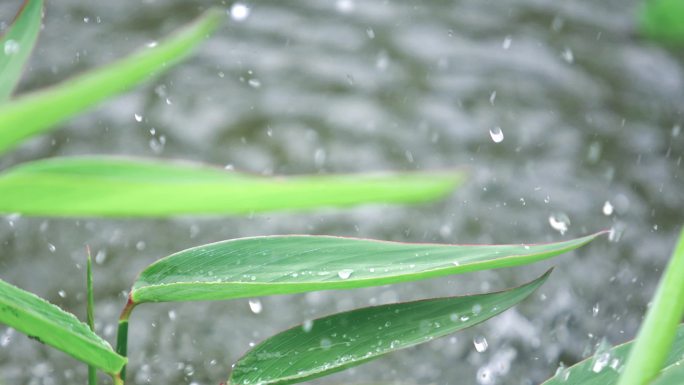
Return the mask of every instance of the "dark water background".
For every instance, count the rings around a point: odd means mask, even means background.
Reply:
[[[216,240],[265,234],[300,233],[345,235],[393,240],[463,243],[519,243],[555,241],[613,227],[617,239],[603,238],[578,251],[539,265],[378,288],[261,298],[262,312],[254,314],[246,301],[141,306],[132,317],[130,384],[217,384],[228,376],[231,364],[255,342],[309,318],[366,305],[499,289],[523,283],[555,264],[557,270],[539,293],[513,310],[470,330],[395,354],[316,382],[323,384],[387,383],[406,384],[536,384],[554,373],[560,362],[570,365],[593,351],[602,340],[612,345],[633,337],[684,218],[684,132],[684,54],[634,36],[634,17],[639,1],[540,0],[390,1],[249,1],[250,16],[238,23],[227,15],[224,27],[183,64],[139,88],[113,100],[0,158],[1,169],[28,160],[64,155],[117,154],[197,160],[264,174],[328,173],[468,167],[472,175],[466,185],[441,202],[409,207],[377,205],[347,210],[322,210],[311,213],[258,215],[248,218],[149,220],[88,220],[0,217],[0,277],[84,317],[84,246],[87,242],[98,255],[95,274],[98,332],[112,342],[125,293],[138,271],[151,262],[174,251]],[[45,26],[21,89],[36,89],[111,61],[164,36],[195,17],[210,1],[157,0],[120,2],[48,1]],[[6,384],[85,384],[86,366],[0,326],[0,381]],[[18,0],[0,2],[0,19],[7,24],[18,7]],[[570,222],[563,236],[548,223],[550,217]],[[490,348],[479,354],[472,345],[475,337],[485,337]],[[496,144],[489,133],[500,126],[505,140]],[[607,202],[613,209],[609,216],[603,213]]]

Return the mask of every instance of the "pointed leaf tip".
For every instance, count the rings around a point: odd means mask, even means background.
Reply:
[[[235,239],[192,248],[159,260],[146,268],[135,282],[131,292],[134,303],[172,301],[214,300],[297,293],[321,290],[358,288],[404,282],[475,271],[524,265],[545,259],[576,249],[596,238],[599,233],[571,240],[544,244],[490,245],[461,245],[406,243],[326,236],[270,236]]]

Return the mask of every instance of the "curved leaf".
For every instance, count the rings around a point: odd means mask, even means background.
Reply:
[[[126,216],[167,216],[187,214],[245,214],[264,211],[309,209],[324,206],[347,206],[373,202],[408,203],[428,201],[445,195],[464,179],[462,172],[408,173],[397,174],[277,177],[264,177],[227,171],[223,169],[192,164],[104,157],[76,158],[55,158],[23,164],[0,174],[0,213],[18,213],[28,215],[128,217]]]
[[[614,385],[618,383],[619,374],[618,371],[624,363],[635,341],[631,341],[621,345],[619,345],[584,360],[571,367],[559,370],[556,376],[546,381],[541,385]],[[666,367],[662,373],[677,366],[671,366],[684,358],[684,325],[680,325],[677,330],[673,347],[666,360]]]
[[[0,280],[0,322],[8,325],[26,334],[30,337],[60,350],[87,364],[97,367],[110,374],[117,374],[126,363],[126,358],[116,354],[108,343],[91,331],[87,325],[81,322],[73,315],[64,311],[31,293],[27,292]]]
[[[544,282],[550,273],[549,271],[541,277],[526,285],[500,292],[479,295],[433,299],[365,308],[328,316],[293,328],[273,336],[256,346],[237,362],[230,376],[229,383],[235,385],[282,385],[300,382],[323,376],[361,364],[397,350],[408,348],[480,323],[506,310],[526,298]]]
[[[23,96],[0,106],[0,153],[14,146],[24,139],[51,129],[58,123],[113,95],[123,92],[144,80],[169,68],[185,55],[217,27],[224,16],[219,10],[211,9],[196,21],[172,37],[157,45],[114,63],[69,80],[52,87]]]
[[[21,8],[11,26],[0,40],[0,103],[4,102],[10,96],[20,79],[25,65],[32,51],[40,31],[43,11],[43,0],[25,0]]]
[[[580,238],[556,243],[532,245],[469,245],[415,244],[324,236],[272,236],[236,239],[192,248],[159,260],[145,269],[134,284],[130,297],[134,303],[168,301],[212,300],[294,293],[332,289],[346,289],[381,285],[488,269],[517,266],[534,262],[575,249],[591,241],[601,232]]]

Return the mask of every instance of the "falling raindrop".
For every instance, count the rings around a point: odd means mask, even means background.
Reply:
[[[60,290],[59,289],[58,294],[61,298],[66,298],[67,295],[65,291],[64,290]]]
[[[4,44],[4,54],[8,56],[14,55],[14,54],[18,53],[20,48],[20,44],[16,41],[11,39],[8,39]]]
[[[624,224],[620,223],[616,223],[610,230],[608,236],[609,241],[612,242],[619,242],[625,230],[625,228]]]
[[[369,27],[370,28],[367,28],[366,32],[369,39],[374,39],[375,37],[375,33],[373,29]]]
[[[562,53],[561,55],[564,60],[568,63],[571,63],[571,65],[574,61],[574,56],[572,50],[568,49],[570,48],[565,48]]]
[[[248,84],[253,88],[258,88],[261,86],[261,82],[258,79],[252,78],[248,80]]]
[[[142,115],[136,113],[135,115],[134,113],[134,118],[137,122],[141,122],[143,118]]]
[[[263,311],[263,306],[260,300],[258,299],[251,299],[248,301],[250,310],[255,314],[259,314]]]
[[[168,318],[172,321],[176,320],[177,316],[176,312],[174,310],[170,310],[169,312],[168,310]]]
[[[477,352],[482,353],[486,351],[488,347],[488,343],[485,337],[481,336],[478,336],[473,339],[473,343]]]
[[[508,35],[507,35],[502,43],[502,47],[504,50],[508,50],[511,47],[512,43],[512,36]]]
[[[570,224],[570,220],[569,220],[568,216],[563,213],[556,214],[552,214],[548,219],[550,225],[554,230],[558,231],[563,236],[567,231]]]
[[[314,163],[317,168],[321,168],[324,164],[326,159],[326,151],[322,148],[317,148],[314,154]]]
[[[313,321],[313,320],[308,319],[306,320],[305,320],[302,326],[303,331],[306,333],[310,332],[312,330],[314,322]]]
[[[135,246],[137,250],[141,251],[145,249],[146,245],[146,243],[145,242],[141,240],[142,241],[137,242]]]
[[[673,126],[671,134],[673,138],[679,136],[679,135],[681,131],[681,127],[680,125],[676,125],[674,126]]]
[[[56,251],[56,246],[54,244],[50,243],[48,243],[48,250],[53,253]]]
[[[595,318],[598,314],[600,309],[600,307],[599,303],[596,303],[592,308],[592,314]]]
[[[496,91],[492,91],[491,95],[490,93],[489,101],[491,105],[494,105],[495,100],[497,95],[497,93]]]
[[[352,269],[343,269],[339,271],[338,272],[338,277],[341,279],[345,280],[349,278],[352,275],[353,271]]]
[[[95,259],[96,264],[100,265],[104,263],[106,259],[107,256],[106,251],[102,250],[99,250],[96,254],[94,259]]]
[[[251,9],[242,3],[238,2],[232,5],[229,11],[229,14],[232,20],[239,22],[244,21],[249,16]]]
[[[504,136],[503,132],[499,126],[497,126],[492,129],[489,132],[491,139],[496,143],[500,143],[504,140]]]
[[[606,201],[603,206],[602,211],[604,215],[609,216],[613,213],[614,209],[612,204],[608,201]]]
[[[337,0],[335,5],[337,10],[342,13],[350,13],[354,10],[355,6],[355,4],[353,0]]]

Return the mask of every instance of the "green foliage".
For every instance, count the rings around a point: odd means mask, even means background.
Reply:
[[[16,18],[9,29],[5,33],[0,40],[0,103],[4,102],[12,93],[19,81],[25,65],[33,49],[40,31],[42,18],[43,6],[43,0],[32,1],[30,0],[25,0],[23,5]]]
[[[639,18],[639,29],[642,34],[650,38],[672,44],[684,44],[684,1],[680,0],[646,0],[640,11]]]
[[[91,331],[95,331],[94,320],[94,292],[93,283],[92,262],[92,258],[89,246],[87,246],[87,257],[86,280],[87,302],[87,323]],[[88,368],[88,385],[97,385],[97,378],[96,367],[89,365]]]
[[[619,382],[618,385],[646,385],[657,376],[663,366],[675,336],[677,328],[684,315],[684,229],[683,229],[670,261],[662,277],[657,290],[653,298],[652,304],[641,327]]]
[[[38,297],[0,280],[0,322],[10,326],[38,341],[60,350],[86,363],[97,367],[110,374],[117,374],[126,362],[126,358],[116,354],[108,343],[92,332],[88,326],[80,321],[74,316]]]
[[[255,347],[236,363],[229,379],[230,384],[241,384],[282,385],[300,382],[323,376],[373,360],[391,352],[424,343],[482,322],[508,309],[526,298],[544,283],[551,271],[534,281],[516,288],[494,293],[461,297],[450,297],[364,308],[329,316],[300,325],[269,338]]]
[[[634,341],[631,342],[617,346],[605,351],[600,351],[595,355],[582,361],[571,367],[559,370],[556,376],[546,381],[541,385],[617,385],[620,374],[616,369],[623,365],[631,349],[634,349]],[[673,347],[668,354],[665,362],[666,368],[662,370],[663,375],[671,370],[680,368],[674,365],[684,357],[684,325],[680,325],[676,331]],[[666,383],[658,385],[665,385]]]
[[[684,384],[684,360],[681,360],[663,369],[660,374],[650,385],[680,385]]]
[[[322,236],[270,236],[237,239],[195,247],[164,258],[146,268],[135,282],[130,295],[133,303],[171,301],[214,300],[304,292],[331,289],[347,289],[382,285],[481,270],[517,266],[531,263],[567,252],[588,243],[602,232],[577,239],[555,243],[531,245],[467,245],[417,244]]]
[[[0,105],[0,153],[11,148],[26,138],[55,128],[56,124],[86,109],[107,98],[127,90],[152,76],[170,68],[188,53],[220,24],[224,14],[213,8],[196,21],[170,38],[151,48],[144,48],[141,52],[104,67],[92,71],[49,88],[28,94],[4,104]]]
[[[189,163],[174,163],[131,158],[93,157],[74,157],[49,159],[23,164],[0,174],[0,212],[31,215],[88,216],[124,217],[129,216],[150,216],[161,217],[185,214],[204,214],[208,215],[235,214],[280,210],[309,209],[324,206],[346,206],[374,202],[405,203],[421,202],[435,199],[448,193],[463,180],[464,175],[457,171],[446,172],[351,175],[323,175],[273,178],[227,171],[219,168]]]

